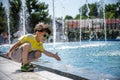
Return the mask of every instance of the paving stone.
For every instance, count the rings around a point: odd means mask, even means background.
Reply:
[[[21,72],[20,69],[21,64],[10,60],[2,57],[0,57],[0,80],[72,80],[72,79],[59,75],[45,70],[43,69],[38,69],[37,71],[33,72]]]

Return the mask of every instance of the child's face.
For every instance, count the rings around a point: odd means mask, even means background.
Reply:
[[[49,38],[49,34],[46,32],[38,32],[37,30],[36,34],[37,38],[37,41],[45,42],[47,38],[48,39]]]

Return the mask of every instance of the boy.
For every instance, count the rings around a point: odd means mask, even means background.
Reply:
[[[35,66],[29,63],[39,58],[40,56],[41,58],[41,53],[43,53],[48,56],[51,57],[52,57],[59,61],[61,60],[59,56],[56,54],[58,53],[54,54],[44,49],[43,44],[44,43],[47,38],[48,40],[50,33],[51,35],[51,30],[50,32],[49,28],[48,28],[44,25],[46,24],[40,23],[36,25],[34,29],[35,35],[31,34],[28,34],[21,37],[19,39],[10,49],[6,54],[6,57],[10,57],[11,59],[15,61],[20,62],[22,63],[21,70],[23,72],[28,72],[33,71],[34,67]]]

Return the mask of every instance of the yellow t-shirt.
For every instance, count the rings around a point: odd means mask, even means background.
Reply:
[[[42,52],[44,51],[43,43],[41,42],[37,42],[36,39],[35,35],[31,34],[26,34],[28,35],[25,35],[19,38],[19,40],[22,44],[26,42],[27,42],[31,44],[31,48],[30,51],[33,51],[38,50]]]

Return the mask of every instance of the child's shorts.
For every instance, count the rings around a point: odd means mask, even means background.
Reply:
[[[9,57],[14,61],[21,63],[22,61],[22,50],[23,52],[22,47],[19,48],[15,49],[11,54]],[[28,55],[28,60],[35,59],[35,57],[36,51],[31,51],[33,52],[29,52]]]

